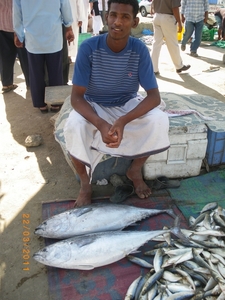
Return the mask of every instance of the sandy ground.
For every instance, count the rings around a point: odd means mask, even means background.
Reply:
[[[1,282],[0,299],[4,300],[35,299],[49,300],[47,276],[45,266],[35,262],[31,255],[43,245],[43,240],[33,234],[35,227],[42,221],[41,202],[59,199],[75,199],[78,192],[79,186],[72,171],[66,162],[60,146],[55,140],[53,134],[53,125],[49,122],[52,113],[44,115],[32,106],[30,92],[26,90],[23,76],[17,60],[15,67],[15,82],[19,87],[12,92],[0,95],[0,168],[1,172],[0,185],[0,228],[1,232],[0,243],[0,274]],[[224,102],[225,66],[222,61],[224,50],[216,47],[209,46],[210,43],[202,43],[199,53],[200,58],[193,58],[188,55],[188,48],[182,55],[184,62],[191,65],[190,71],[185,74],[180,75],[176,73],[165,45],[163,46],[160,58],[160,75],[157,80],[161,92],[175,92],[181,94],[189,94],[198,93],[214,97]],[[24,143],[27,136],[36,133],[41,134],[43,138],[43,143],[40,147],[26,148]],[[108,196],[111,190],[103,187],[96,190],[95,194]],[[218,66],[220,70],[209,72],[210,66]],[[70,75],[71,80],[73,68],[72,63]]]

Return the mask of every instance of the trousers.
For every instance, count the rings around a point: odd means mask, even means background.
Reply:
[[[0,70],[2,85],[4,86],[8,86],[13,84],[14,78],[14,66],[17,55],[20,62],[21,68],[25,78],[25,81],[28,88],[29,86],[29,75],[28,64],[27,51],[25,47],[23,48],[17,48],[14,43],[14,33],[12,32],[8,32],[0,30]]]
[[[188,42],[188,41],[194,32],[194,37],[192,40],[190,48],[190,51],[196,53],[201,43],[202,33],[204,24],[204,20],[200,20],[202,21],[196,22],[185,21],[185,31],[183,37],[183,39],[181,43],[182,45],[186,45]]]
[[[153,44],[151,55],[151,57],[153,64],[154,72],[158,72],[159,70],[158,65],[159,61],[159,57],[164,38],[170,55],[174,65],[176,69],[179,69],[183,67],[183,62],[180,53],[180,51],[177,38],[177,26],[175,18],[173,15],[156,13],[155,12],[153,20],[154,35],[154,39]]]
[[[48,75],[48,86],[56,86],[63,85],[62,59],[62,50],[54,53],[42,54],[34,54],[27,51],[28,56],[29,68],[30,87],[31,95],[34,107],[43,107],[47,105],[44,101],[45,97],[45,88],[46,84],[45,79],[45,73],[47,69]]]

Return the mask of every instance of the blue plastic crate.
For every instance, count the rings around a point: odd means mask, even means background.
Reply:
[[[206,156],[207,162],[209,166],[214,166],[219,165],[225,163],[225,131],[223,132],[216,132],[212,131],[209,127],[207,135],[208,140],[208,144],[206,152]]]

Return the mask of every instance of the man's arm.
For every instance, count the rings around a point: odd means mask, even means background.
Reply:
[[[98,116],[89,103],[84,99],[84,95],[86,90],[86,88],[81,86],[73,85],[71,97],[71,104],[74,109],[88,121],[94,125],[101,133],[103,142],[107,144],[114,143],[118,138],[115,133],[109,134],[109,131],[112,126],[112,124],[110,124],[106,121]]]
[[[24,32],[22,11],[21,5],[21,1],[19,0],[13,0],[13,27],[15,32],[14,39],[15,45],[18,47],[23,47],[24,38],[25,38]]]
[[[204,11],[205,9],[204,19],[204,23],[207,23],[208,17],[209,3],[209,1],[207,0],[205,0]]]
[[[135,108],[125,115],[120,117],[121,118],[117,119],[110,129],[109,134],[117,135],[118,139],[117,143],[107,145],[110,147],[114,148],[118,147],[122,140],[123,136],[124,127],[130,122],[142,116],[147,113],[151,110],[159,105],[161,101],[159,92],[158,88],[154,88],[147,91],[147,95]]]
[[[179,7],[175,7],[171,10],[173,10],[173,14],[175,18],[178,25],[178,32],[182,32],[182,25],[180,15]]]
[[[158,88],[154,88],[147,91],[147,95],[144,99],[144,100],[139,103],[136,107],[127,114],[121,117],[120,118],[125,126],[128,123],[142,116],[147,113],[151,110],[159,105],[161,101],[159,92]]]
[[[222,21],[222,40],[225,40],[225,19],[223,16]]]
[[[204,19],[204,23],[207,23],[208,17],[208,11],[205,11]]]

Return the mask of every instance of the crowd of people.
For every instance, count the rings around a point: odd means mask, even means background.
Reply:
[[[2,86],[2,92],[5,93],[15,89],[17,85],[13,83],[13,70],[16,57],[20,60],[20,64],[25,78],[27,88],[30,88],[34,107],[38,107],[42,113],[48,112],[48,108],[44,102],[44,90],[46,85],[58,85],[67,84],[69,79],[69,65],[72,57],[75,61],[77,56],[79,33],[86,33],[88,28],[88,21],[91,15],[92,23],[92,35],[98,35],[103,27],[103,3],[106,13],[108,9],[108,1],[102,2],[102,0],[58,0],[58,4],[51,6],[51,1],[46,4],[44,0],[38,4],[34,1],[34,10],[22,0],[2,0],[0,4],[0,66]],[[181,43],[181,51],[186,50],[186,44],[191,40],[190,49],[190,55],[194,57],[198,57],[197,50],[200,46],[203,26],[207,22],[209,5],[207,0],[198,0],[194,1],[180,0],[153,0],[151,8],[153,16],[154,39],[151,57],[155,75],[159,75],[159,68],[158,64],[161,47],[165,39],[172,60],[178,73],[188,70],[190,66],[183,63],[180,53],[179,45],[177,39],[177,29],[180,33],[183,26],[186,26]],[[225,24],[225,8],[216,10],[215,15],[216,21],[218,25],[218,39],[224,40],[225,36],[224,30]],[[58,111],[61,107],[51,107],[50,110],[54,111]],[[50,27],[50,31],[45,29]]]
[[[0,70],[2,85],[2,92],[6,93],[18,88],[13,79],[15,59],[18,57],[25,80],[27,88],[30,89],[33,105],[39,109],[41,113],[47,113],[49,108],[44,101],[45,93],[45,88],[47,85],[52,86],[63,85],[68,83],[70,57],[76,58],[78,46],[79,33],[87,33],[88,21],[91,10],[91,1],[87,0],[51,0],[47,1],[41,0],[37,2],[32,0],[28,2],[23,0],[1,0],[0,5]],[[95,24],[95,16],[93,12],[93,26],[95,26],[96,34],[101,30],[101,24]],[[61,106],[51,106],[49,111],[58,112]]]

